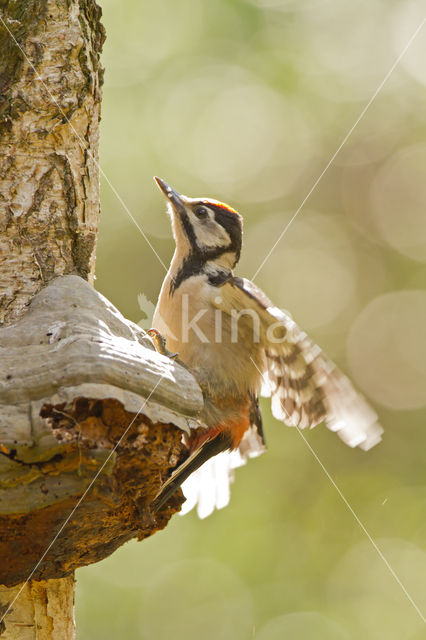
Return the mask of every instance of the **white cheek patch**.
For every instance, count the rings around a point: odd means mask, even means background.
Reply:
[[[211,214],[209,212],[209,219],[201,221],[191,212],[189,215],[192,226],[196,237],[197,243],[200,248],[205,247],[228,247],[231,243],[231,238],[225,229],[215,221]]]

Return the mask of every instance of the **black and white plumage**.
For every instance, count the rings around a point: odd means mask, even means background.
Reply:
[[[376,414],[361,395],[354,388],[349,380],[309,337],[297,325],[288,314],[276,308],[260,289],[246,279],[233,277],[232,283],[254,299],[256,304],[264,310],[265,326],[271,327],[271,335],[280,340],[276,343],[266,338],[264,343],[266,363],[263,379],[265,383],[263,390],[264,394],[270,395],[273,416],[289,425],[303,428],[315,426],[324,420],[330,430],[336,432],[347,445],[368,450],[380,441],[383,430],[378,423]]]
[[[191,369],[203,390],[205,405],[200,417],[201,426],[188,442],[190,455],[187,462],[177,469],[159,492],[158,505],[162,505],[184,479],[184,493],[192,492],[187,506],[198,502],[200,515],[207,515],[216,506],[223,506],[229,498],[228,471],[243,463],[246,458],[260,453],[265,449],[257,398],[262,389],[270,394],[273,415],[288,425],[302,428],[313,427],[323,421],[349,446],[367,450],[380,441],[382,431],[374,411],[353,387],[349,380],[297,325],[287,313],[276,308],[261,290],[248,280],[234,276],[233,269],[239,260],[242,244],[242,218],[234,209],[215,200],[186,198],[156,177],[157,183],[168,200],[176,249],[167,275],[164,281],[154,316],[154,326],[166,339],[168,349],[179,354],[179,358]],[[190,474],[198,469],[196,476]]]

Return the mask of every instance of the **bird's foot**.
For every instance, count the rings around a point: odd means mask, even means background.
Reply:
[[[150,337],[153,344],[157,352],[168,357],[172,359],[176,359],[179,353],[174,353],[170,351],[166,348],[166,339],[156,328],[152,328],[147,331],[148,336]]]
[[[166,339],[156,328],[152,328],[146,331],[151,340],[157,352],[173,360],[186,369],[190,371],[190,368],[178,357],[178,353],[174,353],[170,351],[166,348]]]

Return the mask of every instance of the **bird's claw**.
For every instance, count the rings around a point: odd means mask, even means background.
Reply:
[[[156,328],[150,328],[147,332],[157,352],[170,358],[173,359],[177,358],[178,353],[174,353],[170,351],[166,348],[166,339]]]
[[[152,328],[146,331],[151,340],[157,352],[173,360],[186,369],[190,370],[188,366],[178,357],[178,352],[174,353],[170,351],[166,348],[166,339],[156,328]]]

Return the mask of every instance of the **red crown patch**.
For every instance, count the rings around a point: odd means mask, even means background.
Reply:
[[[228,212],[237,214],[238,212],[230,206],[225,203],[212,199],[206,199],[202,202],[207,205],[209,205],[210,204],[217,208],[221,209]]]

